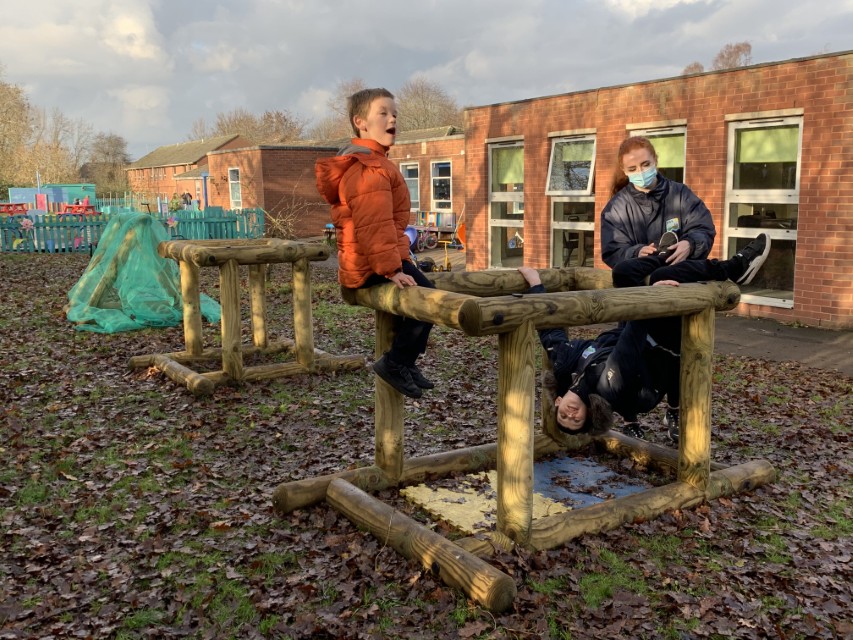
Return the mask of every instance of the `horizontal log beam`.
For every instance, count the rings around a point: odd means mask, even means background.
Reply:
[[[356,304],[395,315],[404,316],[463,331],[470,336],[482,336],[509,332],[531,319],[537,329],[584,325],[690,314],[710,308],[728,310],[737,306],[741,292],[733,282],[719,282],[684,284],[678,287],[658,286],[559,292],[542,294],[515,294],[481,298],[460,293],[417,287],[400,289],[391,283],[363,289],[342,289],[344,299],[351,304]]]
[[[518,293],[524,293],[529,287],[525,279],[517,270],[493,269],[489,270],[456,272],[436,272],[424,274],[431,279],[438,289],[480,297],[488,297]],[[542,283],[549,292],[600,289],[612,288],[612,272],[608,269],[576,268],[538,269]]]
[[[323,243],[314,243],[267,238],[251,240],[176,240],[161,242],[158,246],[158,254],[164,258],[188,262],[201,267],[220,266],[231,259],[242,265],[294,262],[302,258],[312,261],[326,260],[330,255],[330,247]]]
[[[683,482],[676,482],[619,498],[602,502],[564,513],[535,520],[532,525],[530,544],[536,550],[549,549],[560,546],[581,535],[609,530],[626,523],[651,520],[668,511],[691,507],[706,501],[752,489],[774,481],[776,476],[775,470],[767,460],[755,460],[746,463],[712,472],[707,489],[703,491]]]
[[[517,592],[514,580],[506,574],[405,515],[341,479],[335,479],[329,486],[326,498],[328,503],[360,527],[366,528],[381,542],[390,546],[408,559],[416,561],[425,569],[431,572],[448,585],[461,590],[476,603],[494,612],[502,612],[510,608]]]

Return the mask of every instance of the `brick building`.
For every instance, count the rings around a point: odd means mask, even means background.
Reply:
[[[611,196],[617,147],[627,135],[645,134],[656,145],[663,174],[688,184],[712,211],[718,233],[711,257],[728,258],[760,231],[768,231],[774,246],[765,268],[743,293],[737,313],[834,328],[853,328],[853,79],[851,51],[472,108],[465,110],[465,201],[468,269],[514,268],[523,263],[538,267],[573,265],[605,267],[599,258],[599,214]]]
[[[175,194],[188,192],[203,205],[205,201],[205,190],[204,169],[207,163],[207,155],[214,150],[244,147],[250,143],[240,135],[229,135],[209,138],[159,147],[128,166],[127,171],[128,184],[131,191],[152,202],[158,197],[168,200]]]

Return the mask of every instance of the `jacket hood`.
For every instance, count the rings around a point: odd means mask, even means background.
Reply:
[[[379,166],[379,159],[374,154],[380,154],[384,157],[387,153],[388,148],[371,139],[353,138],[350,143],[341,149],[335,157],[319,159],[315,163],[315,170],[317,190],[330,206],[340,204],[339,189],[340,181],[352,165],[359,162],[367,166]]]

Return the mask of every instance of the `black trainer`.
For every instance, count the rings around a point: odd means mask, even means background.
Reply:
[[[433,389],[436,385],[424,376],[420,369],[415,365],[413,365],[408,368],[412,379],[415,384],[422,389]]]
[[[756,236],[758,237],[747,245],[735,255],[741,258],[745,267],[745,272],[736,280],[736,284],[745,285],[750,283],[760,268],[766,260],[770,250],[771,244],[771,239],[765,232]]]
[[[679,408],[672,408],[668,407],[665,412],[663,423],[668,429],[668,434],[671,440],[677,444],[679,441],[679,431],[680,415]]]
[[[638,439],[644,439],[645,432],[638,422],[631,422],[624,424],[623,429],[622,429],[625,434]]]
[[[396,390],[406,396],[416,399],[422,397],[422,390],[413,380],[409,368],[403,365],[399,365],[388,358],[386,353],[378,360],[373,364],[373,371],[382,379]]]
[[[669,253],[669,251],[679,240],[677,234],[671,231],[668,231],[663,234],[658,244],[657,254],[662,257],[666,257]]]

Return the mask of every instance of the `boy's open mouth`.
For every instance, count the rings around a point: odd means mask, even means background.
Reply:
[[[386,132],[392,135],[396,135],[396,127],[392,127],[388,129],[387,128]]]

